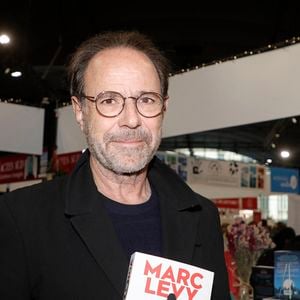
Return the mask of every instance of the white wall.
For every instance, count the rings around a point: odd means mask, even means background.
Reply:
[[[230,187],[223,185],[212,185],[197,183],[188,183],[189,186],[196,192],[209,199],[222,198],[228,198],[251,197],[256,197],[260,195],[270,195],[270,174],[267,170],[265,177],[265,182],[264,189],[251,188],[241,187]]]
[[[69,153],[83,150],[87,147],[84,135],[81,131],[79,126],[76,121],[71,105],[65,107],[59,108],[57,111],[58,120],[57,129],[57,154]]]
[[[44,109],[40,108],[8,103],[0,102],[0,151],[41,155],[43,150],[44,117]]]
[[[287,47],[215,65],[188,72],[172,77],[170,81],[170,99],[169,110],[166,116],[164,131],[164,137],[246,124],[286,117],[300,114],[299,88],[300,70],[300,44]]]
[[[287,225],[291,227],[295,230],[297,235],[299,235],[300,233],[300,220],[299,216],[300,208],[300,195],[289,195],[288,202],[288,220]]]

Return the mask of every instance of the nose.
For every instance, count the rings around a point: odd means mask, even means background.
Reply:
[[[123,110],[119,116],[119,126],[125,126],[129,128],[136,128],[141,125],[141,116],[138,111],[137,111],[135,98],[128,97],[125,102]]]

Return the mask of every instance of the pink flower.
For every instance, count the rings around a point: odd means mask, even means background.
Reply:
[[[269,235],[269,233],[264,227],[255,225],[248,225],[239,217],[233,224],[228,226],[226,235],[227,245],[229,251],[236,263],[237,268],[237,272],[240,278],[244,281],[248,282],[251,272],[252,266],[255,265],[258,258],[264,249],[273,248],[274,245]]]

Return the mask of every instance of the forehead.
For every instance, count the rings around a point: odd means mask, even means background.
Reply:
[[[156,90],[160,88],[160,84],[158,74],[154,65],[150,59],[143,53],[139,51],[129,48],[122,47],[118,48],[113,48],[104,50],[95,55],[88,64],[85,74],[85,86],[87,90],[103,88],[121,88],[125,86],[129,87],[137,85],[144,89],[151,89]]]

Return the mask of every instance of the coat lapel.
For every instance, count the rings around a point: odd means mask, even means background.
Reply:
[[[164,255],[169,258],[188,263],[191,263],[193,254],[193,250],[196,242],[197,232],[199,217],[197,214],[192,214],[187,211],[177,211],[170,209],[167,202],[162,202],[161,206],[162,222],[162,227],[163,245]]]
[[[70,218],[72,225],[81,238],[99,266],[105,273],[112,284],[122,297],[123,295],[128,267],[129,262],[121,246],[117,237],[113,226],[105,210],[102,205],[101,196],[94,183],[89,165],[88,154],[84,154],[81,158],[70,178],[68,184],[66,198],[66,205],[65,212]]]
[[[126,277],[129,263],[120,245],[112,226],[104,216],[94,215],[90,215],[73,216],[71,219],[72,224],[84,242],[97,263],[105,273],[115,288],[119,293],[122,296],[124,292]]]

